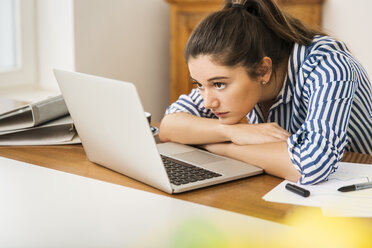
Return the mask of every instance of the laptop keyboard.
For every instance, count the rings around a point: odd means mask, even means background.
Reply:
[[[161,155],[165,168],[171,183],[176,185],[180,185],[187,184],[193,182],[201,181],[212,178],[222,176],[222,175],[202,168],[185,163],[165,156]]]

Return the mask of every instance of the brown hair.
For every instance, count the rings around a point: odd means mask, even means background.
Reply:
[[[185,51],[185,58],[187,63],[190,57],[196,58],[199,55],[210,55],[214,61],[222,65],[234,67],[232,66],[243,65],[251,77],[258,77],[257,67],[265,56],[270,57],[273,64],[273,69],[282,61],[289,56],[295,42],[302,45],[306,45],[310,44],[314,36],[319,34],[324,35],[321,31],[315,30],[305,26],[302,22],[297,19],[290,16],[278,7],[276,3],[271,0],[228,0],[222,10],[213,13],[204,19],[196,28],[191,35],[187,43]]]

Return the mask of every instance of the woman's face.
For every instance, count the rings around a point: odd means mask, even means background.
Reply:
[[[204,106],[209,109],[218,117],[221,124],[235,124],[242,120],[253,108],[260,100],[262,95],[262,88],[260,82],[251,78],[243,67],[228,67],[219,65],[213,62],[210,56],[206,55],[201,55],[197,57],[189,59],[188,65],[192,81],[197,85],[204,101]]]

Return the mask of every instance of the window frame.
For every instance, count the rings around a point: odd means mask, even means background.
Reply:
[[[35,0],[15,0],[15,36],[16,46],[15,44],[16,52],[16,66],[7,70],[0,72],[0,89],[8,89],[23,86],[32,86],[36,84],[36,77],[37,63],[36,56],[35,27],[36,21]]]

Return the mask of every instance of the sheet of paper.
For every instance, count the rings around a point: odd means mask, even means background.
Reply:
[[[326,202],[321,206],[323,214],[327,216],[333,216],[354,217],[372,217],[372,197],[361,198],[361,197],[352,198],[342,197],[338,197]],[[372,194],[372,190],[368,190],[370,197]]]
[[[290,181],[285,180],[263,197],[263,200],[275,202],[307,206],[322,207],[324,214],[330,215],[367,217],[372,216],[372,189],[368,189],[345,193],[337,191],[340,187],[353,184],[367,182],[371,181],[372,175],[372,165],[352,163],[340,162],[338,170],[333,174],[329,178],[327,181],[314,185],[297,185],[310,191],[311,192],[310,196],[306,198],[293,193],[285,189],[285,185]]]

